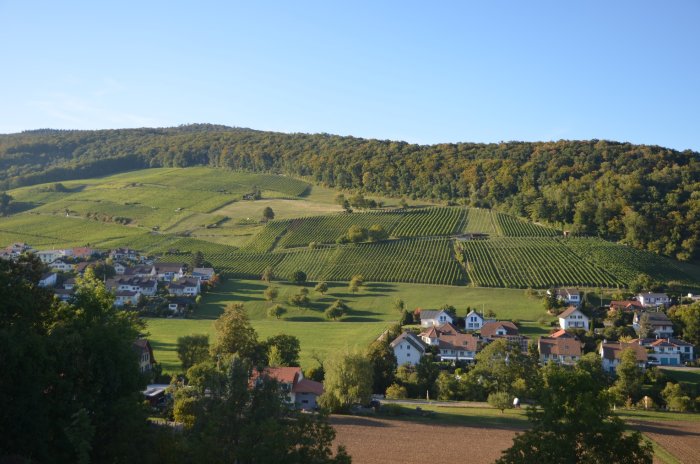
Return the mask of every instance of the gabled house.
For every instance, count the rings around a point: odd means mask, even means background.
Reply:
[[[438,326],[447,323],[454,324],[454,315],[447,311],[443,310],[431,311],[433,310],[421,310],[420,313],[421,326],[423,327]]]
[[[215,272],[213,268],[194,268],[192,272],[192,277],[198,279],[202,282],[209,282],[214,276]]]
[[[181,278],[176,281],[169,284],[168,287],[168,291],[171,296],[196,296],[201,292],[200,280],[195,278]]]
[[[578,307],[581,305],[582,301],[581,297],[581,293],[578,289],[572,288],[560,288],[554,290],[554,294],[558,300],[568,305],[572,305]],[[552,294],[552,290],[547,290],[547,294],[551,296]]]
[[[32,251],[32,247],[22,242],[18,242],[8,246],[4,250],[4,254],[7,259],[15,259],[22,255],[23,253]]]
[[[540,362],[544,364],[551,362],[564,365],[573,365],[581,358],[582,352],[582,347],[581,343],[577,338],[569,334],[566,335],[557,333],[558,337],[540,337],[538,341],[538,348],[540,355]]]
[[[656,364],[664,366],[675,366],[680,365],[685,362],[694,360],[694,345],[679,339],[669,338],[645,338],[632,341],[646,348],[648,352],[648,360],[650,364]]]
[[[604,371],[612,374],[616,374],[616,368],[619,364],[623,351],[629,349],[635,353],[639,369],[645,370],[648,357],[646,349],[638,343],[631,343],[619,342],[609,343],[603,342],[600,347],[599,352],[602,359],[602,366]]]
[[[475,331],[480,330],[485,322],[486,322],[483,316],[474,310],[472,310],[465,316],[465,329],[468,331]]]
[[[509,321],[486,321],[480,331],[480,335],[484,340],[489,342],[499,339],[504,339],[519,346],[522,352],[527,352],[528,348],[528,338],[519,334],[519,329],[515,324]]]
[[[670,304],[670,299],[667,294],[663,293],[656,293],[648,292],[637,295],[637,300],[645,307],[658,307],[662,306],[665,307]]]
[[[63,288],[67,290],[73,290],[76,284],[76,279],[74,278],[70,278],[66,280],[65,280],[63,284]]]
[[[57,274],[54,272],[48,272],[50,273],[45,273],[41,278],[38,283],[38,286],[44,288],[53,287],[56,285],[57,281]]]
[[[638,301],[634,300],[614,300],[610,302],[610,309],[615,310],[620,310],[628,312],[643,310],[644,306]]]
[[[170,282],[184,277],[185,273],[185,265],[181,263],[170,263],[162,262],[160,263],[156,263],[153,265],[153,269],[158,280]]]
[[[412,332],[404,332],[389,344],[394,352],[399,366],[406,364],[415,365],[419,363],[426,350],[425,344]]]
[[[264,378],[268,378],[278,382],[281,390],[285,395],[287,403],[298,409],[312,410],[317,408],[317,399],[324,391],[322,384],[309,379],[304,378],[303,373],[300,367],[267,367],[261,371],[255,370],[251,377],[250,384],[253,389],[260,385]]]
[[[130,261],[137,261],[139,258],[139,253],[133,249],[125,248],[118,248],[110,251],[109,256],[112,260],[117,261],[127,260]]]
[[[561,313],[558,317],[560,326],[562,329],[579,328],[589,330],[589,318],[584,314],[575,306],[571,306]]]
[[[668,338],[673,336],[673,324],[665,313],[649,311],[650,312],[635,312],[633,319],[633,327],[638,333],[641,329],[642,319],[646,317],[654,337],[659,338]]]
[[[150,265],[138,265],[131,267],[127,267],[124,272],[125,276],[145,278],[150,278],[157,279],[157,272],[154,266]]]
[[[84,275],[85,269],[89,267],[94,267],[95,263],[89,262],[80,262],[75,265],[74,270],[75,273],[81,276]]]
[[[121,262],[114,262],[113,267],[117,275],[123,275],[127,272],[128,266]]]
[[[41,260],[41,262],[45,264],[49,264],[61,258],[66,256],[63,250],[43,250],[36,253],[37,257]]]
[[[72,256],[79,259],[87,259],[91,258],[95,253],[96,255],[96,250],[93,249],[88,247],[76,247],[72,249]]]
[[[139,369],[141,373],[151,372],[153,366],[156,362],[154,357],[152,348],[148,340],[144,339],[138,339],[133,342],[133,348],[138,356],[139,362]]]
[[[115,293],[115,301],[114,306],[121,307],[125,305],[137,305],[138,301],[141,294],[137,291],[121,290],[117,290]]]
[[[69,272],[73,270],[74,266],[74,265],[66,262],[65,260],[61,259],[57,259],[49,265],[50,269],[52,270],[64,272]]]
[[[473,361],[477,353],[481,348],[483,344],[482,340],[478,337],[471,334],[463,334],[453,325],[448,323],[437,327],[433,326],[422,332],[419,336],[424,343],[433,346],[437,346],[440,360],[445,361]]]
[[[66,288],[60,289],[60,288],[54,290],[54,295],[61,301],[68,301],[74,296],[75,292],[73,289],[64,289]]]

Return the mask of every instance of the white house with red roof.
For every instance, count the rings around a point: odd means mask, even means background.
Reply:
[[[694,360],[694,345],[679,339],[671,338],[643,338],[632,341],[639,344],[647,349],[649,362],[651,364],[656,364],[664,366],[676,366],[680,365],[684,362]]]
[[[251,386],[255,387],[265,378],[273,379],[279,383],[281,389],[286,395],[286,399],[289,404],[293,405],[298,409],[312,410],[317,408],[317,399],[324,391],[322,384],[312,380],[304,378],[303,373],[300,367],[268,367],[261,371],[254,371],[251,380]]]
[[[453,325],[448,323],[437,327],[431,327],[419,335],[423,342],[432,346],[437,346],[440,360],[445,361],[473,361],[476,355],[483,345],[482,339],[472,334],[466,334],[462,333]]]
[[[582,352],[582,344],[576,337],[561,330],[548,337],[540,337],[538,341],[538,350],[540,354],[540,362],[544,364],[551,362],[563,365],[573,365],[581,358]]]
[[[589,318],[575,306],[570,306],[558,316],[560,327],[565,330],[575,328],[589,330]]]
[[[646,349],[638,343],[631,343],[619,342],[607,343],[603,342],[600,347],[599,353],[602,359],[602,366],[604,371],[612,374],[616,374],[616,368],[620,362],[622,354],[625,350],[630,349],[635,353],[639,369],[645,370],[648,357]]]

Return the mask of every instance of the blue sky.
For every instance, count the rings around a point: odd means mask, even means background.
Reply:
[[[403,1],[157,2],[45,2],[0,0],[0,133],[48,127],[85,129],[176,125],[203,122],[288,132],[321,132],[423,143],[514,140],[609,139],[700,151],[700,1],[543,1],[421,2]]]

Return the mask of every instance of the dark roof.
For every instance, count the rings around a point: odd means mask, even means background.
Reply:
[[[440,349],[451,349],[471,351],[478,351],[480,342],[480,338],[473,335],[474,334],[450,333],[441,333],[439,337],[439,345]]]
[[[426,351],[423,343],[416,335],[411,332],[404,332],[389,344],[392,348],[396,347],[401,341],[405,340],[411,345],[418,350],[422,352]]]
[[[155,263],[154,265],[158,273],[159,272],[179,272],[185,265],[182,263],[171,263],[161,262],[159,263]]]
[[[149,353],[151,365],[156,363],[153,353],[152,347],[147,339],[137,339],[133,342],[132,346],[136,352],[137,351],[140,354],[147,350]]]
[[[438,315],[439,314],[444,312],[444,313],[448,315],[452,318],[454,319],[455,317],[456,316],[449,311],[443,310],[422,310],[421,309],[420,314],[421,319],[435,319]]]

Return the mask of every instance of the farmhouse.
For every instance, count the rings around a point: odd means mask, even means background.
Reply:
[[[667,294],[663,293],[653,293],[650,292],[637,295],[637,300],[645,307],[651,307],[668,306],[670,303],[670,299]]]
[[[633,319],[633,327],[638,333],[642,327],[643,319],[645,319],[653,334],[657,338],[667,338],[673,336],[673,324],[665,313],[661,312],[653,312],[635,312]]]
[[[622,354],[624,350],[631,349],[635,354],[640,368],[645,369],[648,358],[646,349],[638,343],[630,343],[618,342],[610,343],[602,342],[599,353],[602,359],[603,370],[611,374],[616,374],[616,367],[619,365]]]
[[[565,335],[562,334],[557,337],[540,337],[538,341],[538,348],[540,355],[540,362],[544,364],[551,362],[564,365],[573,365],[579,360],[582,354],[582,349],[581,342],[574,336],[569,334]]]
[[[453,325],[448,323],[437,327],[433,326],[419,335],[423,342],[431,346],[437,346],[439,355],[442,361],[473,361],[477,353],[480,349],[483,343],[480,338],[471,334],[463,334]]]
[[[581,305],[581,293],[578,289],[572,288],[562,288],[554,290],[554,294],[558,300],[568,305],[573,305],[577,307]],[[553,291],[548,289],[547,294],[551,296]]]
[[[133,348],[139,357],[139,368],[141,373],[150,372],[153,366],[156,362],[154,357],[152,348],[148,340],[144,339],[138,339],[133,342]]]
[[[286,401],[298,409],[312,410],[317,408],[317,399],[324,391],[321,383],[304,378],[303,373],[300,367],[266,367],[262,372],[255,370],[251,377],[250,383],[251,387],[255,387],[259,386],[264,378],[276,380],[280,385],[281,390],[286,394]]]
[[[559,315],[559,324],[562,329],[577,328],[581,328],[589,331],[589,318],[578,309],[574,306],[570,306],[570,307]]]
[[[394,352],[399,366],[406,364],[414,365],[418,364],[426,349],[425,346],[417,336],[411,332],[404,332],[389,344]]]
[[[450,324],[454,322],[454,315],[444,310],[433,311],[427,310],[421,310],[420,313],[421,326],[424,327],[436,326],[441,325],[446,323],[450,323]]]

